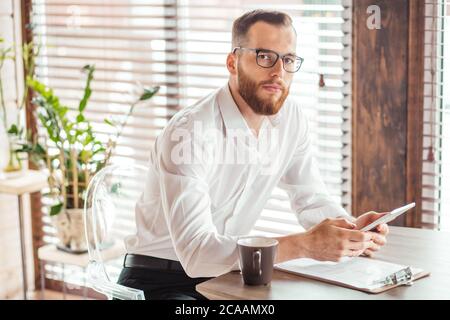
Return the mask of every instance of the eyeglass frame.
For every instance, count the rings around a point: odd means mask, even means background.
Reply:
[[[232,53],[234,53],[237,49],[254,51],[256,53],[255,57],[255,61],[257,65],[263,68],[272,68],[278,61],[281,58],[284,70],[289,73],[295,73],[299,71],[304,61],[304,58],[298,56],[291,53],[286,54],[282,55],[279,53],[273,50],[261,48],[250,48],[242,47],[238,46],[233,48]],[[270,52],[276,54],[277,56],[272,66],[263,66],[258,63],[258,55],[260,51]],[[285,66],[284,57],[286,57],[287,56],[295,56],[296,60],[299,60],[300,62],[298,69],[294,71],[290,71],[286,70]]]

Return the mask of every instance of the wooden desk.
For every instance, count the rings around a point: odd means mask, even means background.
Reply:
[[[395,227],[390,227],[390,233],[387,238],[388,242],[376,255],[376,259],[407,265],[415,266],[431,272],[430,276],[416,281],[411,287],[405,286],[395,288],[379,294],[371,294],[341,287],[275,270],[271,285],[254,287],[244,285],[241,276],[240,272],[232,272],[202,283],[196,286],[198,292],[210,299],[272,299],[281,300],[304,299],[444,299],[450,299],[450,233],[429,230]]]

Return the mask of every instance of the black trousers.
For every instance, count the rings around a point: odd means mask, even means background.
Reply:
[[[138,289],[143,290],[146,300],[206,300],[206,298],[195,290],[196,285],[212,278],[190,278],[183,270],[174,270],[167,267],[153,267],[149,268],[145,267],[125,267],[122,270],[118,280],[118,283],[125,286]],[[159,260],[166,260],[164,259],[158,259]]]

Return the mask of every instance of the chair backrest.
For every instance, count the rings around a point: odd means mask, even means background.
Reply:
[[[138,199],[144,189],[145,179],[148,169],[143,166],[137,165],[126,166],[122,165],[110,165],[99,171],[90,182],[86,192],[84,208],[85,234],[88,245],[89,261],[87,272],[88,283],[95,290],[106,295],[109,299],[140,300],[145,299],[143,291],[136,289],[117,284],[118,277],[122,268],[125,252],[125,238],[136,233],[135,206]]]

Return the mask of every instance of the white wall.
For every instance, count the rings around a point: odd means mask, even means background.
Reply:
[[[20,246],[17,197],[12,195],[0,194],[0,299],[21,298],[22,286],[22,282],[21,255]],[[20,0],[0,0],[0,37],[4,38],[7,44],[16,43],[21,43],[20,12]],[[20,62],[16,63],[8,59],[1,75],[4,85],[6,102],[9,108],[12,112],[17,104],[17,97],[22,95],[22,88],[20,84],[23,83],[21,71],[22,66]],[[28,197],[24,203],[25,219],[25,227],[28,259],[28,278],[29,288],[33,287],[32,279],[33,265],[31,253],[31,234],[29,204]],[[7,152],[5,148],[4,138],[0,145],[0,166],[3,168]]]

